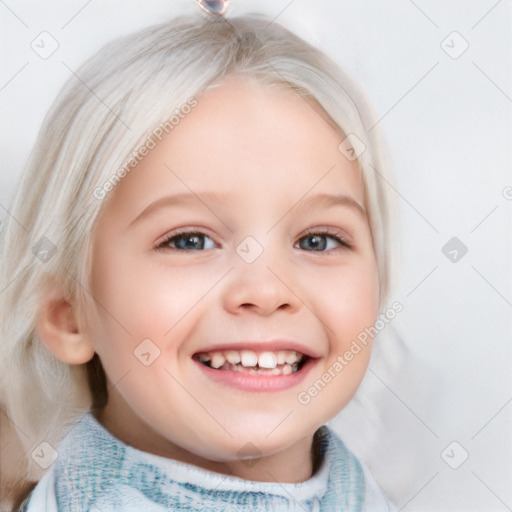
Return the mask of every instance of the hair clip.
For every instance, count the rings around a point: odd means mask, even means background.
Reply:
[[[221,16],[227,11],[228,5],[228,0],[197,0],[199,7],[204,11],[210,15],[217,16]]]

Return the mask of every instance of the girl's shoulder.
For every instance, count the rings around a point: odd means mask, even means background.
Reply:
[[[19,512],[59,512],[63,510],[62,506],[67,490],[80,488],[83,483],[82,478],[88,479],[92,474],[100,473],[100,469],[104,460],[100,460],[103,454],[108,458],[110,454],[103,452],[100,446],[104,446],[102,436],[102,430],[89,411],[81,419],[71,426],[70,431],[58,446],[57,450],[58,456],[48,471],[19,506],[14,511]],[[98,451],[90,449],[98,445]],[[80,510],[79,507],[72,510]]]
[[[14,512],[59,512],[59,510],[55,499],[55,495],[53,491],[55,478],[53,471],[49,471],[37,484],[19,506],[14,509]]]
[[[396,512],[395,508],[388,500],[377,483],[366,465],[350,450],[333,430],[327,427],[322,427],[322,436],[331,460],[330,468],[331,478],[338,481],[337,489],[338,493],[335,500],[338,505],[342,500],[348,510],[359,510],[363,512]]]

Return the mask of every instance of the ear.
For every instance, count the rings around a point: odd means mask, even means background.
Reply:
[[[94,349],[86,332],[80,328],[80,323],[72,304],[60,290],[55,290],[44,297],[42,307],[39,314],[36,326],[36,330],[40,338],[49,350],[60,360],[69,364],[82,364],[87,362],[94,356]]]

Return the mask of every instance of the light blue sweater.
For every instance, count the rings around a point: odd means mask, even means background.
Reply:
[[[70,432],[58,449],[59,456],[20,510],[24,512],[151,512],[178,511],[238,512],[289,511],[337,511],[389,512],[391,508],[364,465],[347,449],[339,438],[327,427],[322,427],[318,433],[322,461],[318,471],[308,480],[299,484],[250,481],[210,471],[188,464],[147,453],[126,445],[107,431],[91,414],[87,414]]]

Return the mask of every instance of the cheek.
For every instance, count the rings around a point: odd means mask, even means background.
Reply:
[[[164,268],[152,259],[141,259],[127,253],[112,252],[108,253],[98,252],[94,269],[92,283],[94,295],[98,302],[118,325],[135,335],[149,336],[150,332],[144,332],[150,325],[155,327],[150,331],[158,331],[160,335],[171,327],[187,295],[192,293],[191,286],[185,286],[183,277],[176,272]]]
[[[204,266],[198,266],[193,269],[171,267],[165,260],[165,254],[141,258],[135,256],[128,251],[113,251],[111,247],[109,251],[97,251],[92,279],[92,287],[97,306],[96,318],[92,321],[95,331],[95,343],[98,347],[98,353],[109,351],[114,352],[120,360],[123,353],[132,356],[134,349],[145,339],[151,339],[161,351],[176,352],[181,348],[171,343],[178,331],[189,329],[199,313],[201,301],[217,278],[217,273]]]
[[[326,291],[321,296],[322,305],[320,310],[325,312],[325,323],[330,327],[328,331],[338,351],[344,350],[364,329],[374,324],[377,317],[379,304],[379,289],[377,268],[373,258],[355,260],[353,265],[348,265],[331,274],[324,287]]]
[[[366,257],[355,257],[339,267],[318,269],[312,282],[316,282],[314,312],[322,323],[328,342],[328,351],[317,372],[313,374],[298,396],[299,403],[306,405],[303,413],[309,417],[317,414],[320,422],[328,421],[342,410],[355,394],[365,374],[371,356],[372,340],[368,338],[362,342],[357,337],[375,323],[378,312],[379,296],[378,274],[373,255]],[[316,413],[312,413],[313,407]]]

